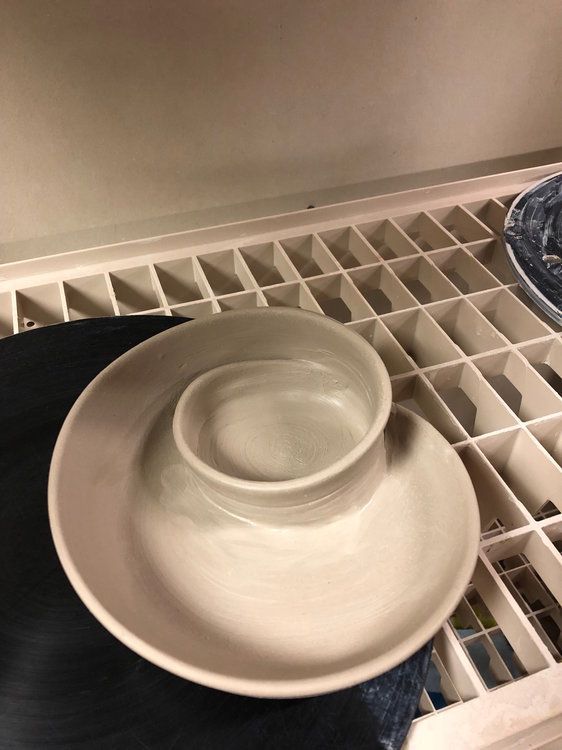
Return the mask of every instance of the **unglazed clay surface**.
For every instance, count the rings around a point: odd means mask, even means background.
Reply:
[[[362,381],[309,361],[299,360],[264,360],[231,364],[216,368],[196,379],[183,394],[176,410],[174,422],[181,445],[214,468],[234,477],[259,481],[283,481],[305,476],[329,467],[337,460],[344,457],[364,437],[375,414],[376,405]]]
[[[172,672],[213,687],[252,695],[288,697],[331,691],[380,674],[408,657],[437,631],[462,595],[475,563],[479,531],[478,514],[472,486],[459,458],[432,426],[403,408],[391,409],[389,379],[380,359],[363,339],[329,319],[295,310],[268,309],[227,313],[175,328],[140,345],[113,363],[84,391],[63,427],[53,458],[49,491],[50,515],[54,539],[65,570],[85,603],[107,628],[134,650]]]

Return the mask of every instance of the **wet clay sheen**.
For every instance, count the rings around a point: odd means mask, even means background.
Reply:
[[[78,400],[63,427],[54,453],[49,490],[50,519],[56,547],[68,576],[87,606],[115,636],[147,659],[183,677],[223,690],[264,697],[294,697],[333,691],[381,674],[413,654],[437,631],[463,594],[476,560],[479,532],[477,505],[468,475],[456,453],[430,424],[402,408],[392,407],[389,377],[376,351],[358,335],[326,317],[287,308],[228,312],[179,326],[132,349],[99,375]]]

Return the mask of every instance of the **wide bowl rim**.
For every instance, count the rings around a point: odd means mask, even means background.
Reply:
[[[461,459],[434,427],[435,438],[450,454],[457,467],[465,470],[460,475],[465,485],[469,509],[466,530],[466,545],[455,583],[449,590],[449,595],[429,620],[413,631],[411,635],[380,655],[365,660],[350,667],[329,673],[306,678],[271,679],[233,676],[216,670],[199,667],[175,656],[162,648],[154,646],[125,625],[105,607],[92,591],[77,567],[66,543],[57,503],[57,472],[61,449],[54,455],[49,476],[48,499],[50,526],[56,550],[63,568],[71,584],[85,605],[104,627],[126,646],[156,665],[182,678],[196,682],[207,687],[250,697],[286,699],[309,697],[347,688],[378,676],[407,659],[428,642],[455,610],[471,579],[478,554],[480,538],[480,521],[475,491]],[[396,410],[415,422],[427,424],[425,420],[401,406],[394,406]]]
[[[119,357],[94,378],[81,394],[69,412],[59,433],[52,456],[48,484],[48,511],[52,537],[61,564],[71,584],[84,604],[102,625],[120,641],[144,658],[178,676],[212,688],[254,697],[267,698],[294,698],[312,696],[346,688],[381,674],[410,656],[429,640],[454,610],[469,582],[477,556],[480,531],[480,526],[475,493],[466,470],[461,475],[468,506],[467,515],[466,542],[454,586],[450,587],[448,595],[429,620],[415,629],[408,638],[402,640],[383,654],[368,658],[347,668],[309,677],[290,677],[286,679],[238,676],[195,665],[158,646],[153,645],[106,607],[91,588],[72,552],[63,517],[60,489],[65,454],[74,424],[81,412],[82,404],[94,394],[115,369],[134,359],[138,350],[173,337],[184,326],[178,326],[158,334],[137,345]],[[425,420],[399,406],[393,406],[414,422],[426,424]],[[442,436],[435,431],[435,438],[445,451],[453,450]],[[460,457],[453,451],[452,458],[459,470],[464,468]],[[247,311],[231,311],[220,314],[225,316],[248,315]],[[189,322],[189,326],[206,325],[208,318]],[[323,320],[321,316],[311,313],[316,319]]]

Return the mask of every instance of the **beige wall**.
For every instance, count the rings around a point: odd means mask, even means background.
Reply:
[[[252,201],[562,146],[562,2],[558,0],[173,0],[0,0],[0,242],[6,247],[18,241]]]

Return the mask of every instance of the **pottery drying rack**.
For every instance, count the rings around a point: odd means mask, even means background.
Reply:
[[[236,308],[272,305],[298,306],[332,316],[363,335],[379,352],[391,375],[394,400],[424,416],[455,446],[474,482],[482,519],[482,547],[471,585],[456,612],[437,635],[429,681],[407,743],[408,750],[450,748],[508,748],[541,746],[562,735],[562,346],[559,327],[544,316],[515,284],[500,239],[504,218],[513,197],[534,182],[562,169],[562,163],[259,219],[0,265],[0,337],[64,321],[107,315],[159,314],[194,318]]]

